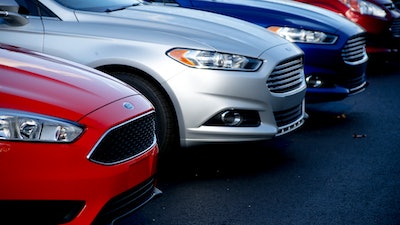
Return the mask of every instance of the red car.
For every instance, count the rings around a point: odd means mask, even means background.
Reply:
[[[364,28],[367,32],[367,52],[371,54],[382,53],[393,53],[398,54],[400,51],[400,11],[391,0],[295,0],[297,1],[321,7],[333,11],[342,15]]]
[[[155,176],[158,151],[154,127],[154,109],[150,102],[135,90],[115,79],[98,71],[56,58],[15,47],[0,45],[0,173],[1,180],[0,191],[0,224],[71,224],[81,225],[109,223],[141,206],[161,192],[155,187]]]

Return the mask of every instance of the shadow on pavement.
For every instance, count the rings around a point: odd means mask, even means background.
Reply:
[[[165,155],[161,155],[159,161],[158,176],[160,183],[167,182],[178,182],[202,179],[217,179],[252,175],[278,169],[290,163],[292,159],[285,154],[285,150],[290,144],[287,140],[278,138],[269,141],[245,143],[227,144],[213,144],[194,147],[182,148],[175,152]]]

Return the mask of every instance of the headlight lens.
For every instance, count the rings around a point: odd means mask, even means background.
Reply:
[[[246,71],[255,71],[261,66],[262,62],[261,60],[240,55],[216,52],[212,51],[208,51],[191,49],[176,48],[171,50],[167,52],[167,55],[173,59],[187,66],[196,68],[207,69],[235,70]]]
[[[0,139],[3,140],[24,141],[45,142],[63,142],[61,143],[71,142],[78,138],[83,131],[83,127],[75,123],[55,118],[42,115],[27,113],[19,111],[0,109]]]
[[[370,15],[383,18],[386,16],[386,12],[380,7],[370,2],[369,2],[362,0],[341,0],[341,1],[354,11],[358,12],[361,14],[366,15]]]
[[[286,27],[271,26],[267,29],[276,33],[287,40],[293,42],[309,43],[318,44],[332,44],[336,42],[337,38],[337,36],[329,34],[319,31],[312,31],[303,29]]]

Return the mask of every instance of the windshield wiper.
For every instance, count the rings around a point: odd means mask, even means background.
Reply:
[[[112,12],[126,9],[130,7],[139,5],[141,4],[139,1],[138,3],[130,4],[132,5],[123,6],[119,6],[111,7],[106,9],[105,12]]]

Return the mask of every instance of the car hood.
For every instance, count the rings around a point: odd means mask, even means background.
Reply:
[[[107,75],[90,68],[84,67],[77,64],[24,49],[0,44],[0,95],[2,99],[9,99],[7,101],[0,103],[0,107],[4,108],[13,109],[45,114],[71,120],[76,121],[95,110],[113,102],[129,96],[138,94],[139,93],[125,84]]]
[[[379,5],[384,5],[393,4],[394,1],[388,0],[367,0],[367,1],[375,4],[377,5],[381,4]]]
[[[197,8],[201,8],[216,12],[220,12],[224,14],[239,17],[243,19],[248,20],[261,26],[266,27],[273,25],[282,25],[321,31],[332,33],[344,32],[350,35],[363,31],[360,26],[335,13],[325,9],[311,5],[287,0],[199,0],[201,1],[192,0],[193,7]]]
[[[266,32],[264,28],[258,26],[238,19],[198,10],[193,10],[177,7],[169,7],[149,5],[138,5],[123,10],[106,13],[98,12],[76,11],[75,13],[79,23],[112,24],[109,27],[112,31],[105,29],[101,30],[97,29],[92,32],[98,32],[92,35],[102,36],[106,35],[121,39],[128,39],[137,41],[152,42],[173,47],[178,47],[199,48],[246,55],[256,57],[260,55],[266,50],[276,46],[289,43],[285,40],[272,32]]]

